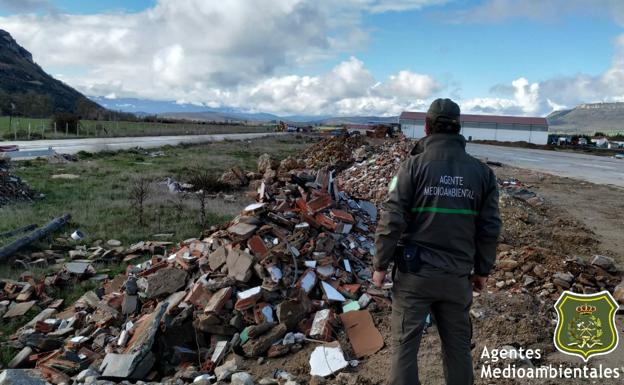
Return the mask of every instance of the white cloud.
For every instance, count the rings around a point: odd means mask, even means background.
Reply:
[[[272,112],[343,111],[357,114],[358,105],[365,111],[380,111],[388,100],[423,99],[440,87],[430,76],[403,71],[376,87],[377,82],[361,61],[352,58],[341,63],[327,73],[316,76],[288,75],[294,71],[303,72],[308,64],[356,50],[367,42],[369,32],[362,27],[362,14],[415,9],[443,3],[448,0],[347,0],[343,2],[328,0],[240,0],[218,1],[190,0],[158,0],[155,6],[139,13],[112,13],[88,15],[60,14],[19,14],[0,18],[0,25],[14,36],[17,41],[33,53],[34,60],[48,71],[62,74],[62,80],[89,95],[146,98],[161,100],[180,100],[208,105],[231,105]],[[45,0],[28,0],[34,4]]]
[[[377,89],[381,95],[390,96],[395,96],[401,98],[410,98],[423,99],[440,90],[442,87],[435,79],[428,75],[414,73],[406,70],[402,70],[397,75],[391,75],[387,81],[383,84],[378,86]]]
[[[540,97],[540,85],[537,83],[530,83],[526,78],[522,77],[512,81],[513,98],[475,98],[462,101],[461,106],[463,111],[469,113],[499,114],[512,115],[538,115],[544,112],[542,101]],[[502,88],[507,86],[498,86]]]
[[[0,25],[14,36],[18,42],[33,53],[35,61],[50,72],[62,74],[61,79],[89,95],[174,100],[213,107],[226,106],[284,114],[361,114],[392,115],[407,109],[424,110],[432,98],[449,88],[430,75],[403,70],[382,79],[376,79],[363,62],[352,56],[324,73],[306,76],[308,65],[356,51],[367,43],[370,32],[363,27],[362,19],[365,14],[411,10],[442,4],[451,0],[256,0],[207,1],[203,0],[158,0],[155,6],[137,14],[121,12],[91,15],[49,14],[19,14],[0,18]],[[577,74],[538,81],[521,77],[508,84],[493,87],[493,91],[503,93],[496,96],[460,100],[463,110],[469,112],[529,115],[543,115],[557,108],[585,102],[624,100],[624,34],[616,40],[617,51],[610,69],[599,75]],[[590,8],[580,0],[555,0],[547,2],[535,0],[488,0],[458,15],[459,21],[500,21],[515,17],[549,20],[571,12],[601,15],[609,12],[616,20],[624,21],[624,1],[596,0]],[[34,11],[46,5],[46,0],[28,0],[23,2],[0,0],[0,5],[21,4],[24,12]]]
[[[379,82],[365,67],[363,62],[353,57],[335,66],[332,70],[319,76],[286,76],[269,78],[254,86],[238,88],[237,92],[229,94],[229,105],[239,106],[252,105],[259,111],[277,112],[287,114],[297,114],[378,115],[394,115],[406,109],[420,108],[425,105],[424,99],[431,97],[439,88],[430,76],[403,71],[396,75],[391,76],[384,82]],[[419,80],[413,83],[417,89],[416,93],[407,93],[400,87],[395,86],[397,77]]]

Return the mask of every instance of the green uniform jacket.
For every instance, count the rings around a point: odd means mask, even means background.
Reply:
[[[401,166],[397,174],[390,183],[388,196],[382,207],[381,215],[376,234],[376,254],[374,258],[374,269],[385,270],[393,259],[397,244],[418,246],[424,263],[453,274],[464,275],[473,272],[478,275],[487,276],[495,262],[497,242],[501,227],[498,204],[498,192],[496,178],[492,170],[483,163],[466,153],[465,148],[466,142],[463,136],[452,134],[433,134],[420,141],[410,156]]]

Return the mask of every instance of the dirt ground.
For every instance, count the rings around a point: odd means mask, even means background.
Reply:
[[[564,257],[578,257],[588,261],[595,254],[610,255],[624,268],[624,239],[621,235],[624,224],[624,217],[620,215],[624,206],[622,189],[594,184],[506,166],[493,168],[500,179],[515,178],[544,199],[544,205],[537,207],[526,205],[501,205],[504,227],[501,248],[543,247],[557,256],[547,262],[549,267],[563,269]],[[475,384],[587,384],[588,380],[505,380],[480,378],[481,367],[485,360],[480,358],[484,346],[493,349],[508,345],[541,350],[543,357],[532,364],[572,367],[582,367],[582,360],[556,352],[551,338],[557,321],[552,301],[538,300],[536,296],[489,289],[474,298],[473,309],[484,311],[485,317],[473,320],[474,336],[473,362],[475,366]],[[392,350],[390,343],[390,307],[379,305],[370,310],[387,345],[376,354],[360,361],[356,368],[347,368],[348,375],[326,379],[326,384],[386,384],[389,375]],[[303,350],[283,358],[246,362],[246,369],[259,378],[273,376],[276,369],[282,369],[296,376],[301,383],[309,383],[309,357],[316,344],[308,343]],[[419,355],[420,380],[422,384],[444,385],[440,342],[434,325],[423,337]],[[624,375],[624,349],[621,343],[619,348],[611,354],[593,358],[589,367],[607,366],[618,367]],[[624,315],[618,315],[616,320],[621,341],[624,340]],[[595,384],[621,384],[621,378],[616,380],[595,380]],[[346,342],[344,335],[337,335],[338,340]],[[342,342],[343,348],[350,345]],[[493,289],[493,281],[488,286]]]
[[[537,193],[545,199],[555,210],[560,209],[562,215],[578,221],[591,231],[598,242],[597,249],[619,261],[620,267],[624,267],[624,238],[622,234],[624,227],[624,199],[624,189],[612,186],[600,185],[569,178],[560,177],[528,170],[504,166],[506,167],[495,167],[494,170],[500,178],[514,177],[527,184]]]

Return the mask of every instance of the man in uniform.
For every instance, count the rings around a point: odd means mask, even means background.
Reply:
[[[383,205],[376,235],[376,251],[373,280],[376,286],[381,286],[391,261],[395,262],[393,293],[392,332],[394,347],[391,378],[391,385],[419,385],[417,358],[425,318],[431,312],[434,316],[442,343],[445,379],[448,385],[472,384],[474,379],[471,355],[471,340],[472,328],[469,314],[473,289],[479,291],[485,287],[487,277],[495,261],[497,242],[501,226],[498,205],[498,193],[495,175],[486,165],[466,153],[464,136],[460,135],[460,107],[449,99],[437,99],[431,105],[426,116],[425,129],[427,136],[419,142],[390,183],[387,201]]]

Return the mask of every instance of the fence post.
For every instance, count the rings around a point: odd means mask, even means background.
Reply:
[[[17,140],[17,126],[15,125],[13,125],[14,135],[14,140],[18,141]]]
[[[28,134],[27,139],[30,140],[31,138],[31,124],[29,121],[28,126]]]
[[[45,136],[45,127],[43,121],[41,124],[42,140]]]
[[[66,138],[68,135],[68,122],[66,122],[65,133]]]
[[[55,121],[54,123],[54,135],[56,138],[57,134],[57,125]]]

